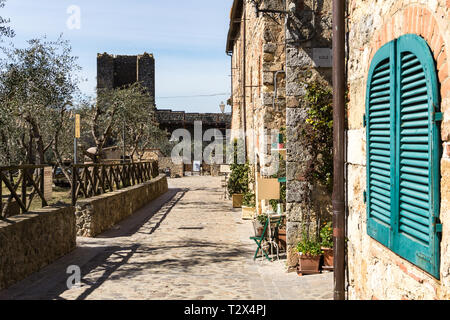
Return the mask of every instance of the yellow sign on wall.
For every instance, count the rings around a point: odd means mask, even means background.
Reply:
[[[75,138],[77,138],[77,139],[81,137],[80,132],[81,131],[80,128],[80,116],[81,115],[77,114],[75,116]]]
[[[280,199],[280,184],[277,179],[257,178],[258,192],[258,200],[270,200],[274,199],[275,200]]]

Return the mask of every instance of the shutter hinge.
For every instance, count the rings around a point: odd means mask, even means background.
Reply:
[[[363,194],[363,200],[366,205],[367,202],[367,191],[364,191]]]
[[[441,112],[435,112],[434,114],[433,121],[438,122],[443,120],[443,113]]]
[[[367,119],[366,118],[366,114],[364,114],[363,117],[363,127],[366,127],[366,123]]]

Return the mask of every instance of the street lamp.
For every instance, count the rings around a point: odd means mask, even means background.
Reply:
[[[226,107],[223,101],[220,103],[220,109],[223,114],[225,111],[225,107]]]

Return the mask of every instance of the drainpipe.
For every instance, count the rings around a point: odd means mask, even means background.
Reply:
[[[243,66],[242,70],[243,74],[243,100],[242,98],[243,106],[243,115],[244,121],[243,119],[244,139],[244,152],[245,158],[247,161],[247,129],[246,108],[246,19],[247,21],[246,14],[246,6],[243,11],[243,25],[242,23],[243,29]]]
[[[333,132],[334,178],[332,202],[333,206],[333,230],[334,252],[334,300],[345,300],[345,186],[344,173],[345,139],[345,94],[346,90],[345,75],[345,0],[333,0],[333,87]]]

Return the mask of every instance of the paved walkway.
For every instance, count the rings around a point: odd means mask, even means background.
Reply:
[[[255,245],[249,238],[252,232],[251,222],[240,220],[240,210],[232,210],[230,201],[221,201],[220,179],[213,177],[189,177],[169,180],[169,192],[114,228],[95,239],[77,238],[77,250],[21,282],[0,293],[0,299],[195,299],[247,299],[251,300],[258,299],[332,299],[332,273],[300,277],[293,273],[286,273],[283,260],[272,262],[252,261]],[[68,289],[66,283],[68,276],[66,270],[69,265],[78,265],[82,273],[81,287]]]

